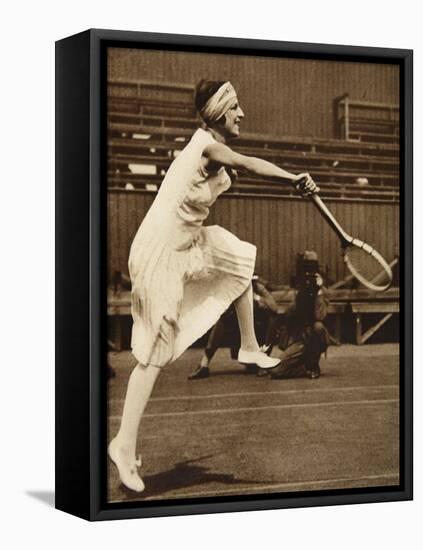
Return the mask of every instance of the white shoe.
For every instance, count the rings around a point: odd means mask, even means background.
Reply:
[[[271,358],[261,351],[257,351],[251,352],[240,349],[238,355],[238,361],[245,365],[254,364],[263,369],[269,369],[274,368],[280,364],[281,360],[276,358]]]
[[[142,464],[141,455],[138,460],[130,460],[119,446],[116,438],[109,443],[108,452],[110,458],[117,467],[122,484],[133,491],[138,492],[144,491],[145,486],[137,471],[137,467],[141,467]]]

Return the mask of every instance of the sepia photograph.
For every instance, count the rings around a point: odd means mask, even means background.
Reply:
[[[107,383],[106,402],[107,504],[182,501],[321,494],[355,490],[399,488],[401,481],[401,327],[400,323],[401,227],[401,76],[399,63],[281,54],[223,53],[124,45],[107,47],[107,98],[103,124],[107,131],[107,334]]]

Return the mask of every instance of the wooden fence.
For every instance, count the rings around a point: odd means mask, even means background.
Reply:
[[[211,210],[207,225],[218,224],[233,232],[240,238],[256,245],[258,250],[256,269],[263,277],[275,283],[288,284],[295,271],[296,254],[311,249],[316,251],[331,282],[343,279],[346,274],[337,239],[310,202],[305,199],[245,194],[234,195],[224,194],[218,200]],[[328,199],[327,204],[346,229],[352,234],[365,240],[374,246],[389,260],[399,255],[399,203],[390,201],[375,201]],[[108,270],[109,281],[116,270],[127,274],[127,262],[130,245],[140,223],[154,198],[155,193],[141,190],[131,191],[119,189],[108,189]]]

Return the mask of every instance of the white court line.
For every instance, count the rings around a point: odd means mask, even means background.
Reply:
[[[180,396],[154,397],[148,401],[170,401],[195,400],[221,398],[240,397],[266,396],[271,395],[280,395],[318,393],[324,393],[338,391],[351,391],[370,390],[393,389],[399,389],[399,385],[379,385],[375,386],[365,386],[345,387],[323,388],[292,390],[277,390],[254,392],[247,392],[227,393],[217,394],[191,395]],[[108,403],[120,403],[124,402],[124,399],[111,399]]]
[[[290,482],[279,484],[272,484],[260,486],[253,486],[239,489],[238,487],[235,489],[224,489],[195,493],[179,493],[174,497],[178,498],[182,497],[214,495],[222,495],[230,493],[235,494],[239,494],[240,492],[247,493],[258,491],[262,492],[270,489],[275,490],[282,489],[304,487],[312,485],[317,486],[326,485],[336,483],[347,483],[369,481],[375,481],[379,479],[391,479],[398,478],[399,474],[391,473],[393,474],[373,475],[356,478],[345,478],[313,481],[297,482]]]
[[[193,411],[185,411],[158,413],[147,413],[142,418],[187,416],[207,414],[217,414],[234,413],[256,411],[276,409],[301,408],[309,408],[338,406],[359,405],[372,405],[379,404],[398,403],[398,399],[382,399],[380,400],[341,401],[335,402],[305,403],[306,404],[292,404],[274,405],[254,407],[247,407],[220,409],[208,409]],[[117,415],[112,415],[108,419],[112,421],[120,420],[121,416]]]
[[[394,479],[399,478],[399,474],[392,473],[387,474],[373,475],[363,477],[349,478],[345,478],[298,482],[289,482],[277,484],[257,485],[241,488],[238,487],[230,489],[220,489],[187,493],[174,493],[168,497],[164,495],[161,499],[174,498],[186,498],[195,497],[216,496],[228,494],[254,494],[257,492],[285,490],[292,488],[295,489],[313,486],[313,487],[341,483],[355,483],[354,487],[359,487],[358,483],[368,481],[376,481],[382,479]],[[146,498],[145,500],[159,500],[155,498]],[[121,500],[113,500],[110,502],[121,502]]]

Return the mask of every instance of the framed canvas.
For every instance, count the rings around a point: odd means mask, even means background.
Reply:
[[[412,499],[412,51],[406,50],[98,30],[90,30],[56,42],[56,508],[87,519],[97,520],[407,500]],[[376,271],[367,273],[368,262],[376,262]]]

